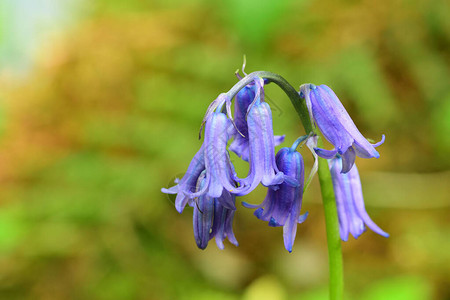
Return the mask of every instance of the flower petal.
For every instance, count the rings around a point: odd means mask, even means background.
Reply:
[[[385,141],[385,136],[383,133],[381,141],[377,143],[373,144],[373,147],[377,147],[384,143]]]
[[[354,149],[351,147],[350,146],[344,154],[343,152],[342,159],[342,168],[341,173],[346,173],[350,171],[354,164],[356,156]]]
[[[198,198],[196,207],[194,205],[194,212],[193,221],[194,235],[198,248],[202,249],[206,248],[209,240],[209,236],[212,226],[214,207],[214,202],[210,198],[205,195],[203,195]]]
[[[274,146],[277,146],[283,143],[285,139],[285,135],[280,135],[282,136],[274,136]]]
[[[214,204],[214,222],[211,231],[210,238],[215,237],[216,243],[219,249],[224,249],[224,245],[223,242],[226,237],[234,245],[238,246],[238,243],[234,235],[232,228],[232,224],[234,216],[235,211],[226,208],[222,205],[222,201],[219,199],[215,199]],[[234,204],[235,197],[230,194],[233,199]],[[224,194],[227,192],[225,190]]]
[[[318,156],[319,156],[326,159],[330,159],[334,157],[337,153],[338,151],[336,149],[332,150],[327,150],[319,148],[314,148],[314,150]]]
[[[350,177],[349,181],[352,186],[352,195],[355,206],[357,212],[360,217],[369,228],[376,233],[380,235],[385,237],[389,237],[389,234],[384,231],[378,226],[374,223],[367,213],[365,209],[360,179],[358,171],[355,165],[354,167],[348,175]]]
[[[365,210],[360,180],[358,171],[356,165],[353,166],[348,173],[340,173],[340,169],[342,168],[342,158],[336,157],[329,162],[330,169],[338,212],[341,239],[347,242],[349,233],[350,233],[357,239],[365,230],[365,225],[366,225],[375,232],[387,238],[388,234],[381,230],[370,218]]]

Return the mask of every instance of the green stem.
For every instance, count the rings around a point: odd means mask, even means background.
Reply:
[[[339,300],[343,299],[344,284],[343,279],[343,265],[341,243],[339,231],[339,227],[337,210],[329,168],[327,160],[319,157],[318,159],[319,163],[318,173],[324,209],[326,228],[329,262],[329,291],[330,299],[335,300]],[[323,143],[320,136],[318,142],[318,147],[323,149]]]
[[[327,160],[319,157],[318,159],[319,165],[318,173],[323,202],[325,217],[329,262],[329,289],[330,299],[335,300],[339,300],[343,299],[343,268],[341,244],[339,232],[338,215],[334,195],[332,183]],[[296,89],[289,84],[284,78],[277,74],[264,71],[258,71],[247,75],[238,82],[227,94],[228,97],[232,98],[244,87],[258,78],[265,78],[276,84],[287,94],[298,114],[305,130],[306,134],[313,132],[320,137],[319,131],[312,126],[306,103],[300,96]],[[321,138],[318,138],[318,147],[322,149],[323,145]]]

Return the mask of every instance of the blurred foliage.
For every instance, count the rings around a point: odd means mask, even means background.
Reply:
[[[447,2],[426,0],[378,2],[374,0],[337,2],[329,1],[276,1],[266,2],[227,0],[220,3],[199,0],[186,2],[182,1],[94,0],[80,10],[86,15],[61,37],[51,39],[40,47],[34,68],[26,78],[18,79],[0,70],[0,181],[0,299],[326,299],[327,267],[325,234],[317,181],[305,195],[304,209],[310,212],[307,222],[299,225],[297,241],[292,255],[284,251],[281,231],[256,220],[249,210],[239,209],[234,226],[240,245],[237,249],[228,243],[222,252],[212,242],[204,252],[196,249],[191,227],[191,210],[179,215],[173,208],[173,198],[160,194],[160,188],[171,185],[175,177],[181,175],[201,143],[197,138],[200,122],[209,102],[237,82],[232,72],[241,66],[243,53],[247,55],[247,72],[264,69],[281,74],[296,87],[304,82],[325,83],[335,90],[364,134],[376,140],[385,132],[388,141],[379,148],[382,157],[378,160],[358,160],[368,210],[373,219],[392,236],[386,240],[368,231],[358,240],[344,243],[347,299],[446,299],[450,297],[449,193],[450,107],[449,64],[450,27]],[[286,133],[288,144],[304,133],[286,98],[276,87],[268,85],[267,95],[273,108],[276,133]],[[0,22],[0,50],[7,40],[3,35],[15,28],[3,18]],[[260,202],[266,192],[261,188],[245,199],[254,203]]]

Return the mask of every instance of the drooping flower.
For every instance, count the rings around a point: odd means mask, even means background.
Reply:
[[[200,196],[206,193],[209,197],[214,198],[220,197],[224,189],[232,193],[242,192],[243,186],[239,187],[240,180],[237,176],[226,148],[229,138],[229,129],[231,125],[230,121],[224,113],[212,112],[205,123],[205,134],[204,141],[200,149],[194,157],[191,162],[186,173],[181,180],[176,179],[176,185],[168,189],[164,188],[161,191],[168,194],[177,194],[175,205],[176,209],[181,213],[188,202],[192,199]],[[197,182],[200,175],[205,169],[205,182],[200,189],[196,188]]]
[[[250,167],[248,176],[241,180],[245,186],[242,192],[236,194],[243,195],[247,194],[256,188],[261,183],[265,186],[274,186],[283,182],[284,178],[283,173],[279,171],[275,161],[275,146],[272,123],[272,114],[269,105],[263,100],[263,91],[261,87],[256,94],[255,99],[248,109],[247,121],[249,142],[249,163]]]
[[[221,196],[224,189],[232,193],[237,193],[243,189],[243,186],[237,187],[240,181],[235,172],[227,150],[227,144],[230,137],[228,131],[229,131],[230,123],[225,114],[218,112],[214,112],[208,119],[205,126],[205,136],[204,140],[206,179],[204,186],[196,195],[200,195],[205,192],[210,198],[218,198]]]
[[[389,235],[381,229],[374,223],[366,212],[363,197],[360,179],[356,165],[354,165],[349,172],[344,174],[340,172],[343,163],[341,158],[337,156],[329,161],[330,170],[337,207],[339,220],[340,234],[342,240],[347,242],[349,233],[350,233],[357,239],[365,230],[365,225],[378,234],[388,238]]]
[[[238,243],[232,230],[232,225],[235,209],[235,196],[227,191],[225,189],[219,198],[210,198],[207,194],[203,194],[189,203],[194,208],[193,219],[193,223],[194,235],[197,246],[201,249],[205,249],[207,246],[210,239],[215,237],[217,246],[221,249],[225,249],[223,242],[226,237],[233,244],[237,246]],[[206,172],[204,171],[200,176],[198,180],[196,189],[201,190],[206,183]]]
[[[186,173],[180,181],[178,178],[175,181],[176,185],[168,189],[164,188],[161,189],[162,192],[168,194],[177,194],[175,202],[175,206],[177,211],[181,213],[189,200],[196,191],[196,187],[198,179],[200,175],[205,169],[204,149],[203,144],[200,149],[195,155],[190,163]]]
[[[286,180],[282,183],[278,185],[276,189],[269,187],[265,200],[259,205],[253,205],[242,203],[249,208],[257,208],[255,215],[260,219],[269,222],[269,226],[283,226],[283,233],[285,248],[291,253],[297,230],[297,223],[303,222],[308,214],[300,215],[302,201],[304,180],[304,168],[303,159],[300,153],[291,148],[281,148],[276,155],[276,163],[280,171],[283,171],[285,177],[293,178],[296,184],[292,184],[292,180]]]
[[[312,84],[305,84],[300,87],[300,96],[305,98],[311,116],[325,137],[336,149],[328,150],[316,148],[315,150],[318,155],[327,159],[331,159],[337,154],[341,155],[343,163],[341,173],[347,173],[351,169],[355,161],[356,156],[363,158],[379,158],[379,153],[374,149],[384,142],[385,136],[383,135],[381,141],[375,144],[369,143],[365,137],[361,134],[334,92],[328,86],[324,85],[316,86]]]
[[[249,107],[255,99],[258,91],[256,90],[263,87],[259,84],[252,82],[239,91],[235,98],[234,120],[236,127],[236,129],[233,134],[234,138],[233,142],[230,145],[229,149],[245,161],[249,161],[249,142],[248,127],[246,118],[248,111]],[[284,141],[284,135],[280,136],[274,136],[274,146],[278,146],[280,144]]]

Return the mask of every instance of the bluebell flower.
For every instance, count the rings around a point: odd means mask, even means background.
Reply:
[[[205,169],[204,149],[203,144],[200,149],[195,155],[188,167],[187,171],[181,180],[177,178],[175,181],[176,185],[168,189],[164,188],[160,190],[164,193],[171,194],[177,194],[175,202],[175,206],[177,211],[181,213],[189,200],[193,198],[193,194],[197,192],[196,188],[198,179],[200,175]]]
[[[177,185],[168,189],[163,188],[161,191],[168,194],[177,194],[175,205],[176,209],[181,213],[190,199],[206,194],[212,198],[216,198],[220,197],[224,189],[233,193],[237,193],[243,190],[244,186],[239,187],[240,180],[237,175],[232,164],[226,147],[229,139],[229,129],[231,125],[225,114],[222,113],[212,112],[209,116],[205,124],[205,136],[203,144],[192,160],[186,173],[181,180],[176,180]],[[205,170],[205,174],[206,180],[201,189],[195,188],[200,174]]]
[[[247,120],[249,144],[249,173],[247,177],[241,181],[245,187],[242,191],[237,193],[239,196],[247,194],[253,190],[261,183],[265,186],[274,186],[283,182],[284,178],[283,173],[279,171],[275,161],[275,144],[272,123],[272,115],[270,107],[263,99],[263,95],[262,84],[261,87],[257,92],[254,100],[248,109]]]
[[[365,225],[378,234],[388,238],[389,235],[377,226],[370,218],[365,209],[359,173],[355,164],[349,172],[344,174],[340,172],[343,163],[341,157],[335,157],[329,161],[330,170],[337,207],[339,220],[340,234],[342,240],[347,242],[349,233],[350,233],[357,239],[365,230]]]
[[[207,246],[210,239],[215,237],[217,246],[221,249],[225,249],[223,242],[226,237],[232,243],[237,246],[238,243],[232,230],[232,225],[235,209],[235,196],[227,191],[225,189],[219,198],[210,198],[207,194],[203,194],[194,200],[190,201],[190,205],[194,207],[193,222],[194,235],[197,246],[201,249],[205,249]],[[203,189],[206,182],[206,172],[204,171],[198,179],[196,190],[200,190]]]
[[[253,82],[239,91],[235,98],[234,119],[236,129],[233,134],[234,139],[232,143],[230,144],[229,149],[234,152],[237,156],[241,158],[245,161],[249,161],[249,140],[247,120],[246,118],[248,111],[248,109],[254,100],[257,94],[257,88],[263,88],[254,82]],[[274,146],[278,146],[280,144],[284,141],[285,135],[281,136],[274,136]]]
[[[300,87],[300,96],[305,98],[310,114],[311,118],[317,125],[325,137],[336,149],[328,150],[316,148],[315,150],[318,155],[327,159],[331,159],[337,154],[341,155],[343,163],[341,172],[346,173],[350,171],[355,161],[356,156],[363,158],[379,158],[379,153],[374,149],[384,142],[385,137],[383,134],[382,139],[379,143],[373,144],[369,143],[359,131],[334,92],[326,85],[316,86],[312,84],[305,84]]]
[[[197,196],[205,193],[212,198],[218,198],[221,196],[224,189],[232,193],[239,193],[244,187],[239,184],[241,180],[237,176],[229,156],[227,149],[227,144],[230,138],[229,133],[230,121],[224,113],[215,112],[211,114],[206,122],[204,143],[205,157],[206,181],[203,188],[198,192],[193,195]]]
[[[280,171],[284,172],[284,176],[295,180],[286,180],[282,183],[278,185],[276,189],[269,187],[265,200],[259,205],[252,205],[245,203],[242,204],[249,208],[257,208],[255,215],[260,219],[269,222],[269,226],[283,226],[284,247],[291,253],[297,230],[297,223],[303,222],[308,214],[300,215],[302,202],[304,179],[304,166],[303,159],[300,153],[291,148],[281,148],[276,156],[276,163]]]

